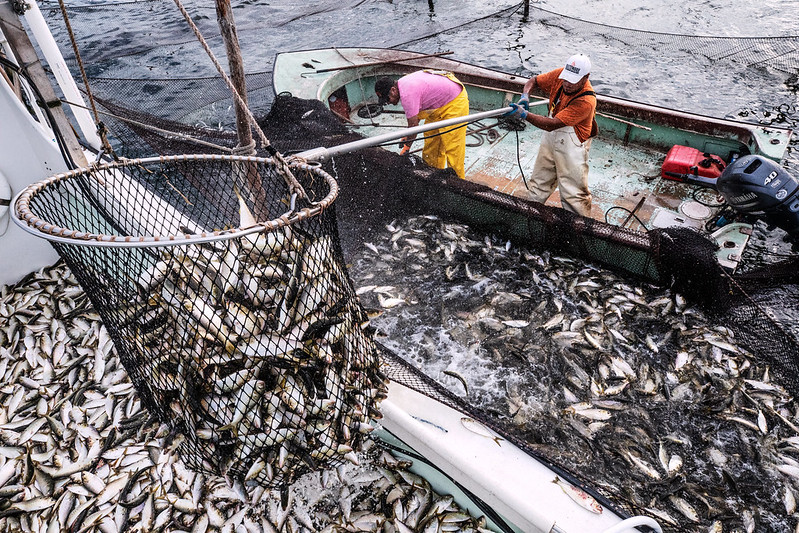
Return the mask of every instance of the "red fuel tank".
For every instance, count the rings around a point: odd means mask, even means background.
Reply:
[[[722,172],[726,165],[722,159],[716,155],[702,152],[694,148],[680,145],[674,145],[669,151],[662,166],[662,178],[683,181],[675,175],[682,175],[686,174],[697,175],[713,179],[717,178]]]

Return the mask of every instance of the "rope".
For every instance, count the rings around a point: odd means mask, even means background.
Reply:
[[[237,155],[244,156],[248,155],[254,152],[256,144],[254,140],[246,145],[238,145],[231,150],[230,150],[233,155]]]
[[[89,83],[87,74],[78,48],[77,43],[64,2],[63,0],[59,0],[59,4],[62,15],[79,68],[89,101],[94,116],[97,132],[101,140],[103,151],[113,156],[114,160],[119,160],[110,144],[107,138],[107,131],[104,124],[100,121],[94,98]]]
[[[622,206],[612,206],[606,211],[604,215],[606,223],[610,224],[608,216],[611,211],[616,210],[621,210],[627,212],[631,216],[639,223],[641,227],[648,231],[650,230],[643,221],[636,215],[634,211]]]
[[[206,42],[199,29],[194,23],[180,0],[174,0],[176,5],[206,52],[217,70],[229,88],[234,99],[245,112],[248,123],[255,131],[264,149],[272,156],[283,175],[291,192],[303,198],[308,199],[304,190],[292,173],[286,161],[271,145],[248,106],[241,96]]]
[[[164,129],[148,124],[137,121],[123,116],[108,112],[97,110],[97,113],[114,118],[123,122],[131,124],[141,128],[153,131],[162,135],[166,138],[172,138],[176,137],[180,139],[223,152],[238,155],[247,155],[234,152],[235,148],[233,149],[206,141],[178,132]],[[65,99],[60,100],[67,105],[88,109],[87,106],[71,102]]]

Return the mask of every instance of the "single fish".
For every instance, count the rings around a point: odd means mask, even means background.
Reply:
[[[559,486],[567,496],[568,496],[586,510],[596,514],[601,514],[603,510],[602,506],[590,495],[581,489],[563,481],[557,476],[552,482]]]
[[[787,483],[783,490],[783,503],[785,507],[786,514],[791,515],[796,511],[797,505],[796,499],[793,491]]]
[[[698,513],[692,505],[682,498],[678,496],[673,495],[669,496],[669,500],[680,513],[686,518],[690,521],[694,523],[699,523],[700,519]]]
[[[626,455],[633,464],[649,477],[653,479],[659,480],[662,476],[658,471],[643,460],[628,451],[627,450]]]
[[[386,298],[382,297],[379,293],[378,298],[380,305],[384,308],[389,309],[401,304],[405,303],[405,300],[401,298],[392,298],[394,297]]]
[[[461,420],[463,427],[472,432],[490,439],[494,441],[498,446],[502,446],[500,442],[505,439],[495,434],[488,428],[479,422],[470,417],[462,417]]]
[[[234,183],[233,190],[239,202],[240,226],[242,228],[246,228],[251,227],[257,224],[257,220],[250,210],[242,196],[238,186]]]
[[[454,371],[448,370],[444,370],[443,373],[447,375],[451,376],[459,380],[463,386],[465,391],[465,393],[468,397],[468,385],[466,379],[458,373]]]
[[[645,339],[645,343],[650,350],[655,353],[659,353],[659,348],[654,340],[650,335],[646,335]]]
[[[356,291],[356,295],[362,295],[373,290],[378,287],[375,285],[366,285],[359,287]]]
[[[559,313],[551,317],[543,326],[544,329],[547,330],[551,329],[561,324],[564,320],[564,314]]]

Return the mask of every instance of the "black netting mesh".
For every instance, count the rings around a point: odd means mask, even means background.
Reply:
[[[457,220],[520,244],[611,267],[662,287],[669,287],[676,293],[696,304],[734,332],[735,339],[757,359],[774,368],[774,379],[794,394],[799,394],[799,345],[794,332],[786,331],[785,322],[765,311],[760,299],[773,304],[777,296],[769,293],[769,287],[778,286],[783,290],[797,281],[797,260],[788,259],[753,272],[731,276],[720,267],[715,256],[716,244],[693,230],[672,227],[641,233],[571,215],[563,210],[503,195],[491,189],[462,181],[449,172],[416,166],[408,159],[379,149],[368,149],[355,154],[337,156],[333,163],[342,192],[337,207],[345,255],[373,238],[374,229],[400,216],[424,215],[457,216]],[[572,470],[557,451],[536,446],[512,419],[501,417],[456,397],[400,357],[388,355],[386,372],[391,379],[468,413],[568,479],[573,479],[610,508],[622,509],[629,514],[647,513],[621,496],[596,485],[590,477]],[[303,101],[289,96],[278,96],[263,126],[281,149],[297,151],[320,145],[335,145],[352,139],[352,134],[343,134],[341,125],[325,112],[320,102]],[[779,304],[795,317],[799,300],[784,299]],[[333,125],[320,134],[327,118]],[[302,118],[313,110],[313,118]]]
[[[775,379],[795,394],[799,393],[799,347],[793,334],[759,304],[761,298],[768,300],[768,287],[796,283],[796,261],[791,259],[733,277],[721,270],[714,256],[716,245],[692,230],[669,228],[644,234],[572,215],[562,210],[511,197],[459,179],[448,172],[415,165],[412,160],[378,149],[366,149],[356,154],[340,155],[326,165],[342,187],[336,205],[340,241],[345,258],[370,238],[373,228],[397,217],[433,213],[445,216],[458,215],[458,219],[521,243],[592,261],[640,276],[660,286],[666,286],[697,303],[736,333],[736,339],[757,357],[769,362],[775,367]],[[564,478],[575,481],[609,507],[635,515],[643,511],[594,486],[590,480],[571,470],[557,458],[531,446],[520,428],[450,394],[399,357],[386,353],[384,371],[388,377],[469,414],[553,468]],[[301,100],[287,95],[277,96],[269,113],[260,124],[278,149],[286,154],[356,139],[321,102]],[[193,145],[186,140],[133,125],[131,139],[140,132],[150,148],[173,154]],[[190,135],[204,134],[202,138],[232,149],[236,142],[232,136],[194,128]],[[215,187],[203,186],[200,179],[194,187],[212,196]],[[786,307],[796,306],[798,302],[784,301]],[[189,181],[184,175],[174,182]],[[169,121],[160,123],[169,128]]]
[[[345,268],[333,209],[290,212],[288,187],[270,160],[231,158],[200,159],[188,157],[171,160],[133,162],[120,166],[94,168],[50,183],[31,196],[30,211],[48,223],[86,234],[157,237],[163,240],[182,233],[218,232],[220,240],[165,246],[126,247],[85,245],[78,241],[53,243],[96,307],[145,406],[185,438],[181,457],[194,468],[268,486],[284,486],[306,471],[358,460],[354,452],[360,449],[386,389],[365,312],[359,304]],[[319,169],[294,165],[293,172],[311,202],[324,199],[332,184]],[[240,235],[235,231],[249,211],[283,221],[263,231]],[[229,183],[242,174],[262,186],[259,202],[244,202]]]

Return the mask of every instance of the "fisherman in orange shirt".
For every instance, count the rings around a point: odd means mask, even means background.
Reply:
[[[595,117],[596,107],[596,97],[589,80],[591,65],[589,58],[581,53],[570,57],[565,66],[533,77],[526,82],[518,104],[512,103],[513,111],[505,115],[518,117],[545,131],[541,143],[528,187],[531,199],[544,203],[558,186],[563,208],[571,212],[584,216],[590,216],[592,198],[588,186],[588,157],[592,138],[597,132]],[[529,92],[538,86],[549,98],[549,115],[545,116],[529,113]]]

